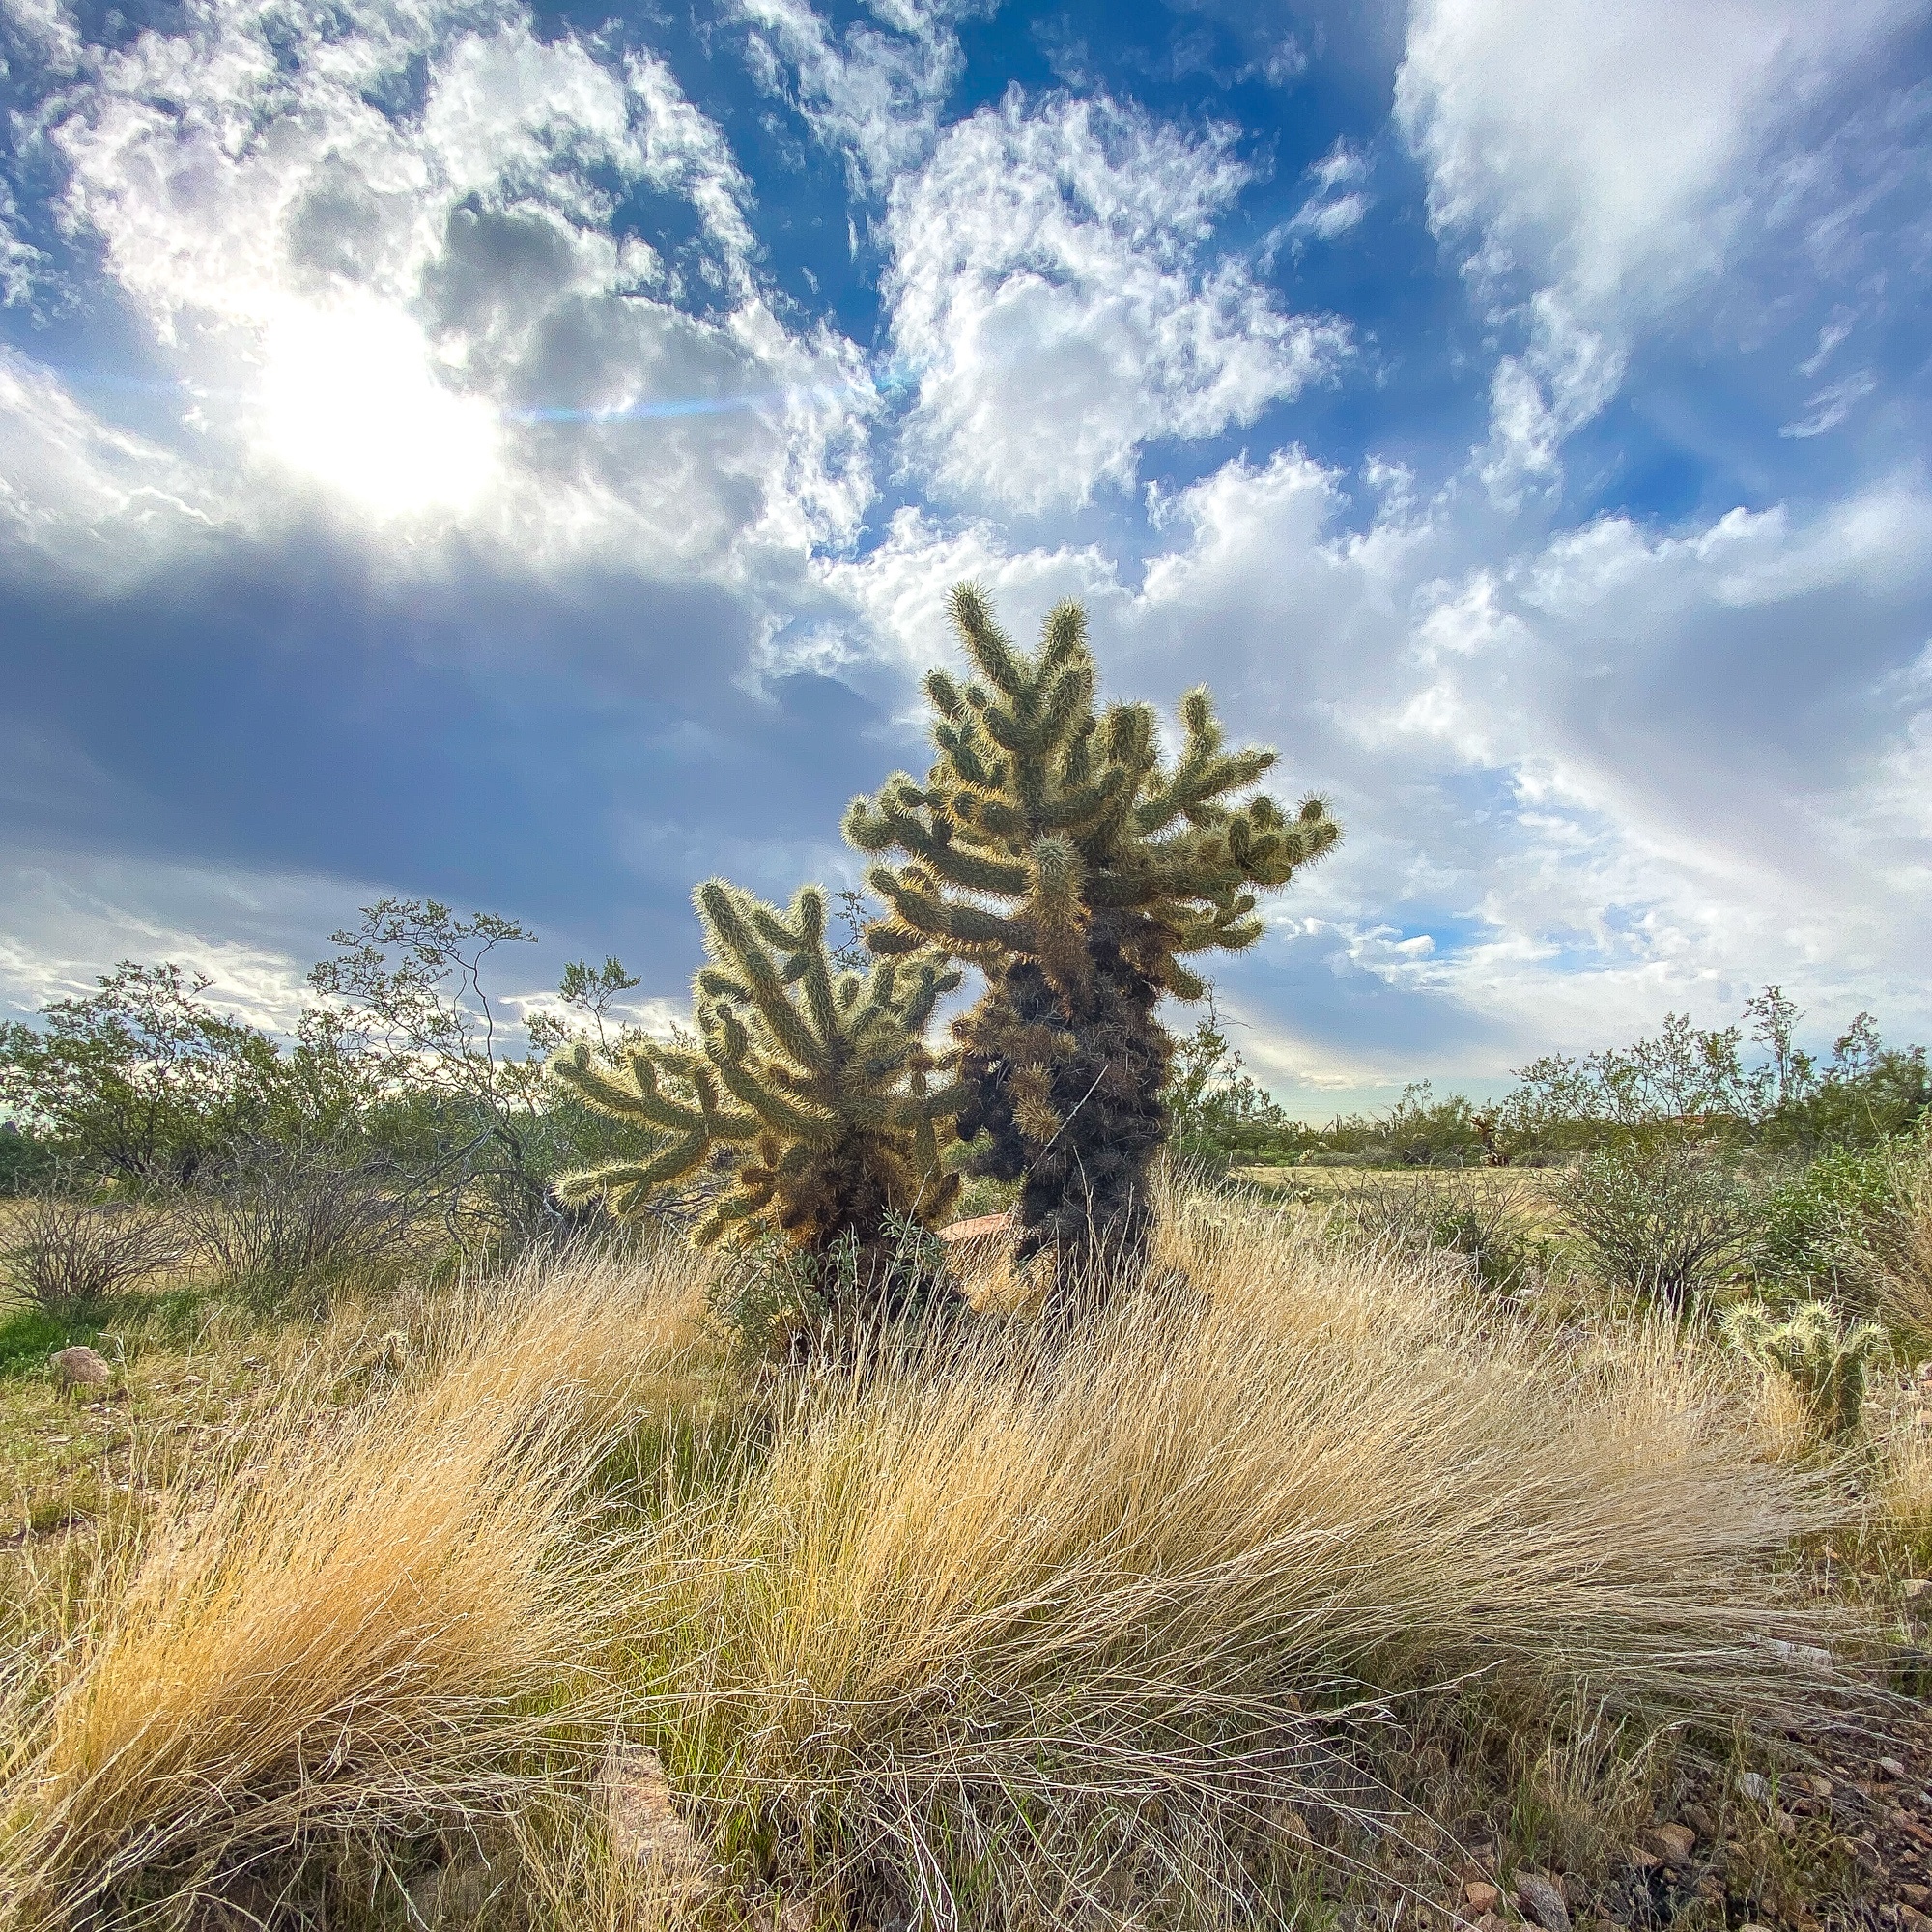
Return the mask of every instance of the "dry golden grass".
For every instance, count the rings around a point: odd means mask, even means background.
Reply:
[[[336,1363],[294,1378],[279,1413],[256,1429],[250,1453],[186,1490],[103,1552],[42,1642],[14,1663],[0,1754],[5,1828],[0,1917],[30,1923],[158,1891],[177,1915],[251,1865],[284,1857],[321,1829],[390,1830],[497,1805],[555,1754],[588,1748],[588,1720],[608,1708],[608,1688],[593,1675],[622,1571],[585,1502],[590,1478],[649,1397],[642,1378],[676,1354],[677,1292],[592,1265],[530,1272],[456,1302],[444,1334],[420,1340],[433,1363],[419,1387],[384,1390],[333,1413],[315,1400]]]
[[[1855,1634],[1797,1587],[1785,1552],[1847,1517],[1826,1474],[1766,1456],[1735,1381],[1670,1326],[1622,1323],[1552,1337],[1469,1296],[1457,1271],[1336,1254],[1264,1207],[1192,1197],[1170,1211],[1162,1260],[1190,1285],[1122,1304],[1093,1331],[1058,1348],[997,1309],[923,1345],[885,1337],[861,1360],[786,1380],[732,1369],[694,1323],[697,1263],[568,1264],[456,1295],[402,1378],[342,1400],[336,1356],[193,1491],[117,1534],[56,1589],[0,1694],[0,1920],[57,1923],[97,1900],[186,1921],[199,1899],[289,1872],[354,1839],[402,1863],[427,1833],[499,1827],[519,1844],[504,1922],[606,1931],[656,1911],[601,1849],[582,1798],[609,1725],[656,1746],[747,1910],[776,1888],[828,1919],[880,1922],[896,1911],[941,1925],[1212,1924],[1282,1911],[1312,1822],[1331,1862],[1361,1857],[1348,1821],[1427,1838],[1394,1790],[1413,1737],[1533,1736],[1561,1802],[1581,1806],[1665,1734],[1802,1728],[1859,1695],[1805,1647]]]

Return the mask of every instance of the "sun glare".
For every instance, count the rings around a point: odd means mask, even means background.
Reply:
[[[483,402],[453,393],[438,379],[420,329],[405,315],[372,303],[323,311],[293,310],[270,326],[262,394],[268,447],[278,460],[384,516],[462,508],[472,502],[497,469],[498,437],[495,412]]]

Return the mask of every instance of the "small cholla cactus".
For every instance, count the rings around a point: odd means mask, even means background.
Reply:
[[[690,1177],[722,1151],[730,1165],[730,1182],[696,1234],[699,1244],[741,1244],[775,1236],[813,1255],[842,1244],[889,1263],[894,1229],[907,1221],[929,1226],[957,1194],[959,1177],[942,1171],[942,1140],[965,1096],[957,1082],[932,1080],[953,1063],[927,1052],[923,1037],[938,998],[960,984],[960,974],[929,954],[878,961],[863,973],[836,972],[825,949],[825,899],[817,887],[803,888],[786,916],[724,881],[712,880],[695,894],[712,961],[696,975],[696,1009],[701,1051],[651,1042],[632,1052],[621,1075],[600,1065],[582,1043],[554,1062],[554,1075],[584,1103],[652,1132],[660,1142],[654,1153],[568,1176],[558,1185],[566,1201],[603,1200],[619,1218],[642,1213],[659,1191]]]
[[[1780,1319],[1761,1304],[1749,1303],[1733,1310],[1723,1323],[1728,1340],[1767,1371],[1785,1377],[1796,1386],[1819,1433],[1842,1440],[1861,1431],[1869,1361],[1885,1342],[1884,1330],[1868,1321],[1842,1326],[1830,1304],[1812,1299]]]
[[[932,947],[986,972],[986,996],[954,1025],[969,1099],[958,1122],[961,1139],[981,1141],[969,1172],[1020,1182],[1018,1260],[1051,1250],[1060,1265],[1059,1294],[1082,1292],[1098,1262],[1132,1269],[1144,1259],[1151,1230],[1148,1174],[1169,1129],[1162,1094],[1173,1046],[1153,1011],[1162,995],[1192,1002],[1207,990],[1190,957],[1252,945],[1263,933],[1256,893],[1278,888],[1335,845],[1340,830],[1319,798],[1289,810],[1254,787],[1276,762],[1265,748],[1228,749],[1205,689],[1182,697],[1176,757],[1163,757],[1154,712],[1145,704],[1097,705],[1097,669],[1079,605],[1063,603],[1048,617],[1037,652],[1016,649],[972,584],[952,593],[952,621],[977,677],[962,685],[937,670],[926,681],[937,758],[923,784],[901,772],[847,810],[846,836],[863,852],[904,856],[871,868],[869,882],[891,909],[866,935],[874,952],[895,956]]]

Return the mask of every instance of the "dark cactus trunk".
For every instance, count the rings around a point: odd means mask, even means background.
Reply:
[[[1161,1099],[1173,1044],[1153,1014],[1160,989],[1122,953],[1117,938],[1096,930],[1091,943],[1091,974],[1081,989],[1062,993],[1037,963],[1023,958],[1007,965],[984,1000],[954,1026],[965,1049],[960,1069],[970,1096],[958,1122],[961,1138],[987,1137],[968,1172],[1020,1182],[1018,1263],[1047,1251],[1055,1258],[1052,1313],[1061,1319],[1098,1306],[1117,1285],[1131,1284],[1144,1273],[1154,1224],[1150,1190],[1152,1165],[1167,1138],[1168,1122]],[[1030,1129],[1023,1085],[1028,1069],[1046,1069],[1052,1130]],[[1054,1051],[1042,1052],[1042,1043],[1057,1035]]]

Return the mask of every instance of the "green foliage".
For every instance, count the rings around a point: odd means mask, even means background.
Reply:
[[[1839,1147],[1825,1152],[1773,1189],[1766,1200],[1755,1268],[1761,1280],[1783,1291],[1808,1293],[1834,1293],[1867,1273],[1872,1250],[1884,1240],[1894,1209],[1893,1156],[1890,1148]]]
[[[172,964],[146,966],[123,961],[85,998],[57,1000],[43,1009],[40,1028],[13,1022],[0,1030],[0,1103],[17,1112],[72,1165],[145,1184],[186,1183],[211,1162],[218,1163],[242,1134],[259,1130],[293,1099],[275,1043],[252,1026],[216,1012],[202,997],[211,981]]]
[[[1407,1083],[1395,1104],[1384,1115],[1338,1117],[1319,1138],[1324,1150],[1356,1154],[1366,1163],[1411,1167],[1481,1165],[1487,1154],[1480,1120],[1469,1100],[1459,1093],[1436,1098],[1431,1081]]]
[[[816,887],[802,889],[786,915],[716,879],[696,893],[711,962],[696,976],[696,994],[700,1049],[643,1041],[631,1049],[622,1074],[598,1065],[583,1043],[556,1058],[554,1075],[583,1102],[659,1137],[654,1152],[574,1173],[561,1185],[568,1199],[602,1198],[620,1218],[647,1211],[664,1191],[724,1158],[729,1170],[696,1235],[702,1244],[777,1236],[816,1256],[849,1236],[867,1254],[878,1248],[894,1216],[926,1224],[942,1212],[957,1191],[958,1178],[942,1170],[940,1137],[965,1096],[955,1082],[933,1090],[928,1076],[947,1065],[924,1049],[923,1035],[939,997],[958,986],[960,976],[926,954],[889,958],[836,977],[826,948],[824,896]]]
[[[1275,763],[1269,750],[1228,751],[1205,689],[1180,701],[1181,750],[1171,767],[1162,760],[1151,707],[1122,703],[1096,710],[1096,669],[1080,607],[1065,603],[1048,615],[1037,652],[1017,651],[974,585],[952,593],[952,621],[978,678],[963,685],[939,670],[926,679],[938,756],[923,784],[901,773],[847,809],[846,835],[861,851],[905,857],[871,868],[867,881],[891,909],[866,935],[873,951],[892,957],[931,945],[982,967],[989,982],[982,1000],[955,1025],[970,1099],[959,1120],[961,1138],[986,1137],[969,1171],[1023,1181],[1019,1259],[1049,1249],[1061,1256],[1063,1284],[1086,1275],[1096,1253],[1137,1264],[1151,1232],[1148,1169],[1166,1137],[1170,1043],[1153,1011],[1161,995],[1194,1001],[1206,986],[1187,961],[1204,952],[1249,947],[1262,933],[1254,889],[1275,889],[1334,845],[1340,832],[1321,800],[1307,799],[1293,815],[1250,789]]]
[[[1222,1175],[1236,1165],[1267,1161],[1307,1143],[1311,1136],[1249,1075],[1242,1058],[1224,1031],[1209,988],[1208,1012],[1200,1017],[1193,1031],[1174,1041],[1162,1101],[1169,1115],[1172,1151],[1192,1169]]]
[[[757,1360],[797,1361],[838,1329],[843,1312],[859,1308],[889,1321],[918,1317],[954,1306],[945,1246],[928,1228],[909,1216],[887,1214],[877,1242],[868,1247],[849,1228],[822,1250],[806,1249],[772,1234],[756,1239],[715,1277],[708,1297],[712,1313],[745,1353]]]
[[[1558,1177],[1551,1189],[1553,1201],[1605,1286],[1625,1293],[1655,1298],[1676,1310],[1726,1281],[1751,1257],[1757,1234],[1758,1207],[1749,1188],[1722,1160],[1674,1135],[1627,1136],[1594,1151]]]
[[[1799,1393],[1815,1429],[1829,1437],[1845,1439],[1861,1430],[1868,1364],[1884,1344],[1884,1331],[1869,1321],[1841,1325],[1830,1303],[1811,1299],[1780,1318],[1759,1303],[1746,1303],[1731,1311],[1724,1320],[1723,1330],[1732,1344],[1766,1370],[1788,1378]]]
[[[1908,1126],[1932,1103],[1932,1084],[1922,1049],[1887,1050],[1869,1014],[1860,1013],[1836,1041],[1823,1068],[1794,1041],[1800,1011],[1777,986],[1769,986],[1747,1003],[1741,1021],[1724,1029],[1698,1030],[1686,1015],[1667,1015],[1660,1035],[1584,1057],[1546,1056],[1520,1069],[1520,1085],[1492,1111],[1493,1132],[1501,1151],[1514,1159],[1531,1151],[1555,1152],[1596,1145],[1609,1135],[1681,1124],[1704,1134],[1774,1148],[1876,1144]],[[1747,1057],[1747,1037],[1759,1055]]]
[[[59,1167],[58,1151],[44,1135],[11,1120],[0,1121],[0,1197],[12,1196],[50,1179]]]

